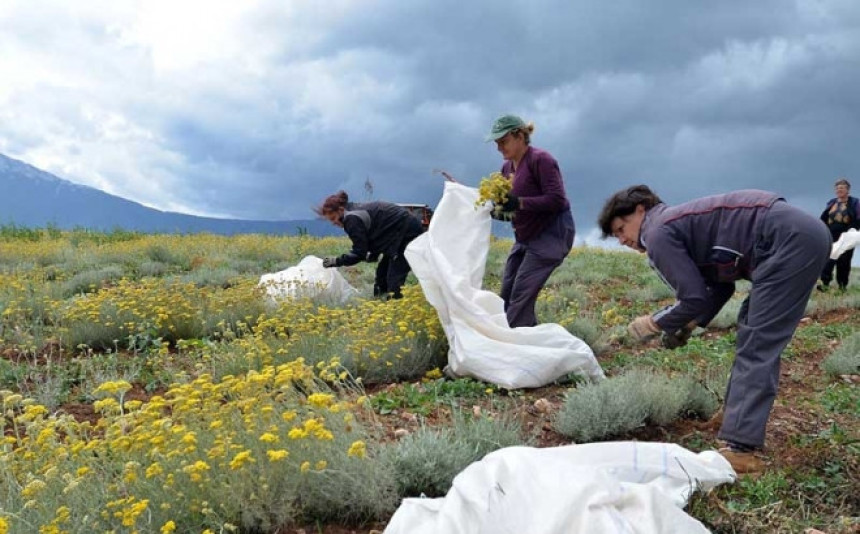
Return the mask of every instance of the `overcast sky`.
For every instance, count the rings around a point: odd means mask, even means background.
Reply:
[[[311,219],[311,207],[339,188],[361,201],[369,178],[376,199],[437,204],[443,180],[431,170],[441,167],[471,186],[501,165],[500,155],[483,139],[497,115],[513,112],[537,124],[532,144],[550,151],[560,163],[582,242],[594,229],[596,214],[608,194],[633,183],[648,183],[669,203],[738,188],[773,189],[817,216],[833,193],[833,181],[844,175],[860,190],[860,8],[859,0],[675,0],[401,1],[225,1],[151,0],[131,1],[1,0],[0,5],[0,152],[71,180],[160,209],[203,215],[255,219]]]

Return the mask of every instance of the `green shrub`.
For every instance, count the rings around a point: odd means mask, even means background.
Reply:
[[[529,444],[529,440],[521,438],[519,424],[513,420],[497,420],[482,418],[467,420],[462,416],[455,416],[453,426],[435,430],[424,427],[412,434],[406,436],[395,444],[389,445],[383,456],[386,461],[393,464],[399,495],[405,497],[425,495],[429,497],[444,496],[450,488],[454,477],[469,465],[491,452],[504,447]]]
[[[649,422],[665,426],[686,413],[706,418],[713,414],[718,405],[716,397],[690,376],[673,378],[645,369],[633,369],[617,377],[609,378],[596,384],[583,385],[571,391],[556,418],[555,427],[559,432],[580,442],[585,442],[616,435],[630,431]]]
[[[707,326],[718,328],[729,328],[735,326],[737,323],[737,319],[742,303],[742,299],[733,298],[728,301],[712,321]]]
[[[576,317],[573,321],[566,325],[566,328],[570,333],[579,338],[595,350],[597,350],[595,347],[603,333],[600,324],[600,319],[593,314],[583,313]]]
[[[161,244],[151,244],[144,250],[146,257],[153,261],[166,264],[179,266],[186,270],[190,267],[190,262],[187,256],[179,251],[179,247],[173,247],[169,248]]]
[[[137,267],[137,273],[139,277],[144,277],[148,276],[153,277],[160,277],[166,274],[170,271],[170,266],[167,264],[159,261],[147,260],[140,263]]]
[[[216,287],[227,288],[231,286],[240,275],[236,270],[228,267],[213,267],[205,266],[182,275],[179,279],[184,283],[192,283],[199,287]]]
[[[821,368],[827,373],[832,376],[851,374],[860,374],[860,331],[844,339],[839,347],[836,349],[822,361]]]
[[[101,268],[79,272],[63,284],[63,293],[66,298],[74,295],[96,291],[107,283],[113,282],[122,278],[124,274],[123,267],[116,265],[109,265]]]

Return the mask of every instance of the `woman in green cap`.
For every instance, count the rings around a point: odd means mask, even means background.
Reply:
[[[504,273],[501,292],[509,325],[513,327],[536,325],[535,304],[538,294],[553,271],[559,266],[570,251],[574,240],[575,226],[558,163],[552,155],[545,151],[530,145],[531,134],[535,131],[533,123],[526,124],[519,116],[505,115],[495,121],[486,140],[495,142],[504,160],[501,171],[504,176],[512,176],[512,189],[501,211],[513,214],[512,224],[516,240],[508,256]]]

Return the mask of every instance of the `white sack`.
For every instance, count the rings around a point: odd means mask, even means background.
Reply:
[[[842,234],[838,240],[833,244],[830,259],[835,260],[839,258],[844,253],[857,247],[860,242],[860,232],[852,228]]]
[[[491,221],[489,204],[475,209],[478,190],[458,183],[446,182],[443,196],[435,211],[428,231],[412,241],[406,249],[405,256],[422,287],[426,298],[437,311],[450,346],[448,357],[449,370],[459,376],[469,376],[510,389],[543,386],[571,372],[578,372],[592,379],[598,379],[604,376],[589,346],[558,324],[543,324],[533,327],[509,328],[502,299],[496,294],[481,289],[490,240]]]
[[[734,481],[736,476],[728,461],[714,450],[696,454],[675,444],[639,442],[606,442],[539,449],[526,447],[513,447],[501,449],[470,465],[454,479],[452,488],[444,498],[430,499],[414,498],[404,499],[383,534],[524,534],[631,533],[691,534],[709,532],[700,522],[689,516],[682,509],[693,491],[699,489],[707,491],[720,484]]]
[[[357,294],[357,290],[351,286],[336,268],[325,268],[322,264],[322,259],[315,256],[306,256],[296,265],[275,273],[266,274],[262,275],[258,285],[264,287],[269,298],[277,302],[283,300],[310,297],[331,299],[332,302],[343,303]]]

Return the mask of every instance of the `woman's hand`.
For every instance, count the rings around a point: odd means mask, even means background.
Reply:
[[[635,319],[629,324],[627,329],[629,334],[637,341],[642,342],[654,337],[662,331],[650,315],[643,315]]]

